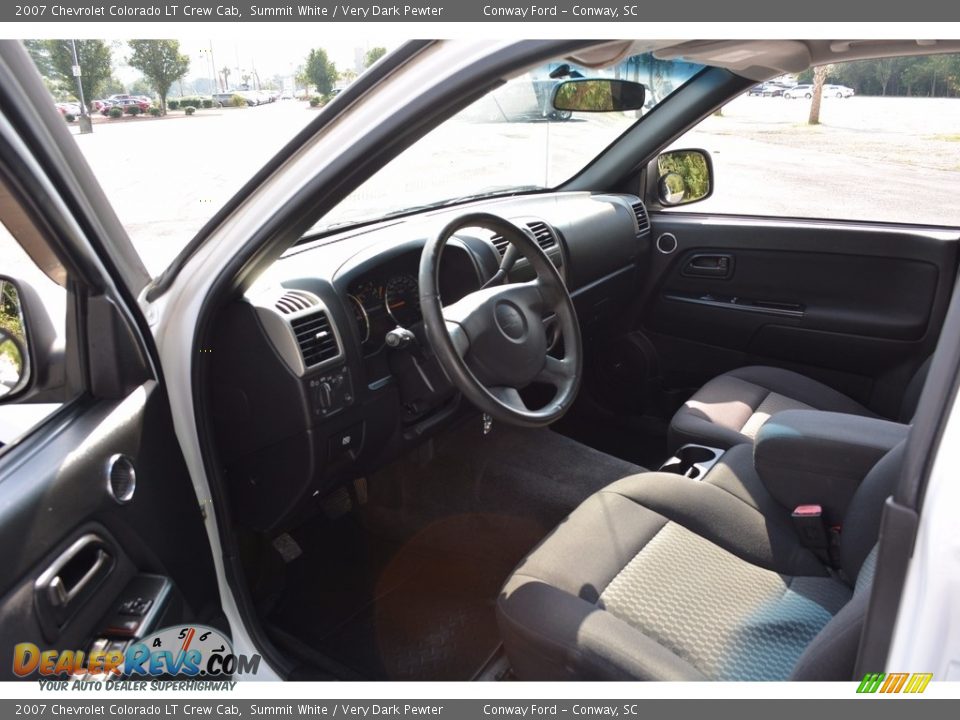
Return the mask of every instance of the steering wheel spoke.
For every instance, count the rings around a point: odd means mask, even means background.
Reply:
[[[555,312],[562,306],[568,296],[565,287],[558,287],[548,279],[546,281],[542,276],[538,275],[537,279],[529,283],[535,286],[540,296],[541,301],[544,307],[549,310]]]
[[[451,339],[454,348],[458,356],[462,359],[466,357],[470,347],[470,341],[468,336],[461,325],[455,322],[447,320],[445,323],[447,332]]]
[[[544,366],[534,379],[536,382],[540,382],[554,386],[559,388],[572,381],[575,375],[575,369],[573,363],[565,358],[559,359],[547,354],[545,361]]]
[[[516,388],[502,386],[488,387],[488,391],[499,401],[512,409],[522,412],[530,412]]]

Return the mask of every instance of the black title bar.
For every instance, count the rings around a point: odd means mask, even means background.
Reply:
[[[145,0],[118,2],[107,0],[62,0],[58,2],[3,3],[0,9],[0,22],[22,22],[302,22],[627,22],[790,22],[813,21],[848,22],[947,22],[960,20],[960,3],[941,0],[912,0],[908,2],[888,0],[807,0],[795,3],[773,3],[768,0],[702,0],[625,2],[556,0],[538,3],[473,0],[413,0],[397,3],[368,1],[341,3],[311,1],[287,4],[241,0],[233,2],[152,2]]]

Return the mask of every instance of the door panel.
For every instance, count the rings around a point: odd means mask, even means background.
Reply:
[[[913,372],[933,350],[956,271],[958,231],[848,223],[789,221],[650,212],[654,239],[668,232],[678,240],[674,253],[653,252],[643,302],[642,327],[658,351],[667,387],[698,387],[718,373],[747,364],[768,364],[789,368],[819,379],[887,416],[896,416],[903,391]]]
[[[220,613],[214,568],[197,501],[174,435],[164,391],[151,380],[120,401],[79,401],[52,420],[53,424],[4,454],[0,469],[0,542],[6,550],[0,568],[0,646],[10,652],[17,643],[30,642],[43,649],[87,649],[95,638],[103,636],[109,617],[123,597],[126,586],[137,577],[158,576],[168,578],[173,586],[155,623],[208,622]],[[135,469],[135,490],[128,502],[120,504],[108,488],[108,462],[118,454],[128,457]],[[92,537],[99,541],[87,552],[57,566],[78,539]],[[56,570],[65,593],[60,600],[73,593],[73,602],[60,603],[51,589],[51,569]],[[12,677],[10,658],[0,661],[0,680]],[[84,583],[85,577],[105,555],[99,569]]]
[[[67,404],[0,453],[0,680],[14,676],[10,654],[17,643],[31,643],[41,650],[115,650],[153,630],[176,622],[216,623],[221,613],[215,571],[202,513],[173,428],[170,406],[156,370],[158,364],[150,330],[134,299],[149,278],[81,155],[24,49],[14,41],[0,41],[0,180],[8,193],[3,220],[16,219],[13,237],[34,263],[66,289],[66,319],[58,343],[71,390]],[[50,297],[39,291],[35,312],[24,313],[25,337],[32,337],[43,313],[52,316]],[[35,367],[38,380],[50,372],[49,363]]]

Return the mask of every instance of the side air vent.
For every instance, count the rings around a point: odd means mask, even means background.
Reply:
[[[540,221],[535,221],[527,224],[527,228],[532,232],[537,242],[542,249],[546,250],[556,245],[556,239],[548,225]]]
[[[495,234],[491,239],[491,240],[501,257],[504,255],[509,244],[509,243],[503,236],[499,234]]]
[[[632,204],[631,206],[636,219],[637,227],[637,235],[647,234],[650,230],[650,224],[646,209],[642,202],[638,200],[638,201]]]
[[[318,298],[311,293],[297,290],[287,290],[275,303],[276,309],[286,316],[312,307],[318,306],[319,302]]]
[[[323,309],[291,320],[291,325],[306,368],[310,368],[330,359],[338,356],[340,352],[337,339],[331,327],[327,314]]]

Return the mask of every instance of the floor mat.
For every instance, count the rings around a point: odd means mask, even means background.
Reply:
[[[499,644],[493,602],[500,583],[496,576],[476,577],[455,563],[449,562],[428,562],[399,581],[323,641],[324,648],[343,663],[363,670],[373,677],[394,680],[469,680],[480,670]]]
[[[547,429],[522,429],[495,424],[493,432],[483,436],[478,418],[446,433],[421,450],[368,477],[368,504],[337,521],[316,520],[290,533],[304,553],[286,565],[285,589],[271,615],[271,623],[317,652],[366,679],[413,680],[469,680],[483,670],[500,645],[494,607],[500,588],[522,557],[586,497],[619,478],[641,471],[640,467],[602,453]]]
[[[478,420],[466,423],[435,440],[433,453],[426,462],[413,456],[396,462],[369,477],[371,512],[382,512],[384,523],[392,513],[401,528],[418,527],[450,514],[480,514],[521,517],[540,525],[543,535],[554,527],[587,497],[620,478],[644,471],[642,467],[604,453],[551,430],[518,428],[495,423],[491,433],[483,435]]]
[[[352,517],[300,533],[298,540],[305,553],[288,566],[288,591],[272,615],[271,622],[364,677],[377,680],[469,680],[476,675],[500,646],[494,607],[498,591],[512,568],[541,535],[539,528],[521,519],[478,515],[457,515],[432,524],[402,543],[368,532]]]
[[[667,459],[667,425],[661,418],[647,416],[618,416],[606,413],[581,413],[571,412],[553,427],[556,432],[607,454],[644,467],[656,469]]]

